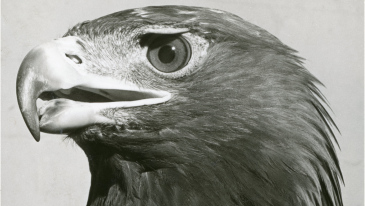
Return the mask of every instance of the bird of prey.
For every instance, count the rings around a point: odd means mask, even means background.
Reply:
[[[17,94],[19,106],[25,122],[34,138],[40,141],[40,132],[66,134],[82,148],[88,159],[92,178],[87,205],[200,206],[231,206],[235,205],[254,206],[315,206],[342,206],[340,184],[343,180],[334,147],[336,142],[333,130],[336,126],[326,110],[326,100],[316,86],[321,83],[303,67],[301,58],[290,48],[266,31],[230,13],[213,9],[182,6],[156,6],[122,11],[93,20],[80,23],[68,30],[63,37],[38,46],[29,52],[21,64],[17,79]]]

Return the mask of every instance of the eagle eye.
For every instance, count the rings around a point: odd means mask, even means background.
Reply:
[[[191,47],[187,40],[180,35],[160,35],[154,39],[148,46],[147,57],[151,64],[158,70],[165,73],[169,73],[177,71],[181,69],[187,65],[191,57]]]

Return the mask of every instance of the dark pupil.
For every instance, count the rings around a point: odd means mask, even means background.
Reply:
[[[168,64],[166,63],[170,63],[174,60],[176,52],[175,49],[175,47],[168,45],[162,47],[161,48],[158,53],[159,60],[163,63]]]

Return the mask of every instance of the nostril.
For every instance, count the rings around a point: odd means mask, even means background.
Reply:
[[[81,64],[82,62],[81,58],[76,55],[66,54],[65,53],[66,57],[67,57],[73,61],[73,62],[77,64]]]

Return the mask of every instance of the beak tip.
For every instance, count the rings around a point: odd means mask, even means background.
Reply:
[[[32,135],[34,139],[38,142],[40,141],[40,130],[38,116],[37,116],[35,111],[22,111],[23,118],[25,122],[28,129]]]
[[[37,135],[37,133],[32,133],[32,135],[36,141],[37,142],[41,141],[40,140],[40,136],[39,131]]]
[[[27,125],[30,132],[35,140],[38,142],[40,141],[40,132],[39,127],[36,126],[35,128],[35,126]]]

